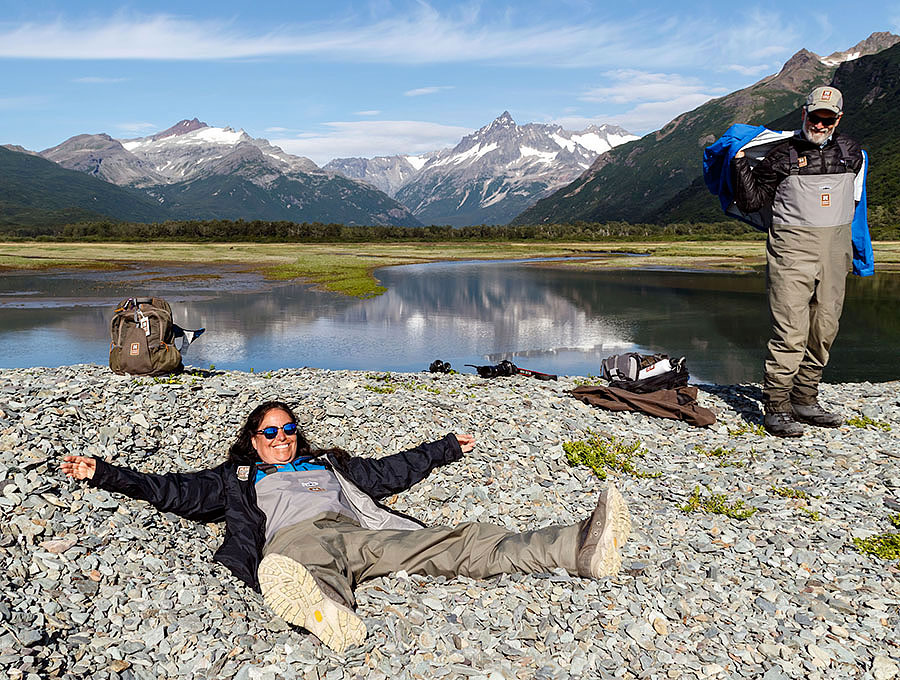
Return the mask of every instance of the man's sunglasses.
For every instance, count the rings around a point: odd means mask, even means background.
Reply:
[[[287,436],[297,435],[298,427],[296,423],[288,423],[281,427],[271,426],[256,431],[256,434],[262,434],[266,439],[273,440],[277,435],[280,428],[284,433]]]
[[[808,113],[807,117],[810,123],[816,125],[820,124],[826,127],[831,127],[835,125],[838,119],[838,116],[821,116],[814,113]]]

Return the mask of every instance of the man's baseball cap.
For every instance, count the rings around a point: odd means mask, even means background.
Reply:
[[[808,96],[806,100],[806,110],[809,112],[819,110],[827,110],[837,114],[842,113],[842,94],[838,89],[828,86],[822,86],[814,89]]]

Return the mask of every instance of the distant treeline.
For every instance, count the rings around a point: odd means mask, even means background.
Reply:
[[[757,232],[738,222],[660,225],[619,222],[605,223],[576,222],[572,224],[529,225],[523,226],[483,225],[458,228],[449,226],[409,227],[389,226],[352,226],[330,223],[298,223],[283,221],[204,220],[170,221],[149,224],[98,220],[52,227],[28,226],[0,228],[0,233],[7,237],[48,240],[95,241],[204,241],[227,242],[306,242],[310,243],[418,241],[435,242],[533,240],[583,241],[646,238],[702,238],[706,239],[735,238],[755,238]]]
[[[763,234],[737,220],[672,224],[633,224],[625,222],[598,223],[578,221],[571,223],[511,226],[507,225],[482,225],[457,228],[448,226],[409,227],[391,226],[350,226],[332,223],[299,223],[284,221],[205,220],[169,221],[158,223],[141,223],[94,220],[59,226],[0,226],[0,236],[7,238],[77,241],[169,241],[354,243],[415,241],[440,242],[539,240],[556,241],[585,241],[651,239],[682,240],[761,239]],[[900,240],[900,212],[879,206],[870,211],[870,231],[874,240]]]

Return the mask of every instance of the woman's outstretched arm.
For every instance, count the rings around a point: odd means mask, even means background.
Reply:
[[[161,511],[174,513],[183,517],[198,521],[218,521],[224,518],[225,502],[222,476],[218,468],[196,472],[160,474],[144,473],[125,467],[110,464],[101,459],[77,455],[63,456],[60,467],[64,474],[73,479],[87,481],[89,485],[126,495],[134,499],[147,501]]]

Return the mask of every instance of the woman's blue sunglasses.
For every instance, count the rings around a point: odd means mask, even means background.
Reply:
[[[283,431],[286,436],[291,436],[297,434],[298,427],[296,423],[288,423],[281,427],[275,426],[270,426],[256,431],[256,434],[262,434],[266,439],[273,440],[277,435],[280,428]]]

